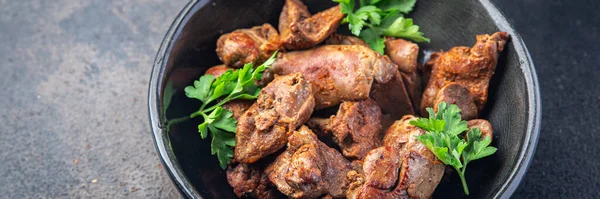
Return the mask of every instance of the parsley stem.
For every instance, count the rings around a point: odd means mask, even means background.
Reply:
[[[171,126],[188,120],[192,117],[189,116],[185,116],[183,117],[177,118],[170,120],[166,121],[166,129],[170,129]]]
[[[215,105],[203,110],[202,112],[206,113],[211,111],[217,108],[217,107],[221,107],[224,104],[232,100],[232,99],[229,98],[229,96],[227,97],[219,102],[220,103],[215,104]]]
[[[466,170],[466,163],[462,168],[462,170],[458,169],[456,169],[458,173],[461,180],[464,192],[467,195],[469,195],[469,191],[468,188],[464,174]]]
[[[198,116],[203,114],[203,110],[201,109],[193,113],[188,117],[190,118],[194,118]]]

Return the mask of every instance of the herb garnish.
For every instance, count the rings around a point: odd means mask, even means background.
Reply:
[[[188,86],[184,90],[187,97],[201,100],[202,104],[198,111],[191,114],[190,119],[201,115],[205,121],[197,126],[202,139],[205,139],[210,132],[211,138],[211,155],[217,155],[221,168],[225,169],[233,156],[233,148],[235,145],[235,135],[237,122],[233,117],[233,113],[226,109],[222,108],[223,104],[236,99],[244,99],[249,100],[258,98],[261,88],[254,82],[260,80],[265,69],[269,67],[275,61],[276,51],[268,60],[254,69],[252,63],[247,63],[240,69],[227,71],[217,78],[210,74],[201,76],[198,80],[194,81],[193,86]]]
[[[350,31],[355,35],[359,37],[369,44],[372,49],[383,54],[385,46],[384,44],[385,40],[384,36],[397,37],[408,39],[417,42],[430,42],[430,39],[423,36],[423,33],[419,32],[419,26],[413,24],[413,20],[409,18],[405,18],[403,15],[408,13],[413,10],[416,0],[360,0],[360,8],[355,10],[355,0],[332,0],[338,2],[342,7],[342,12],[347,14],[342,23],[348,23]]]
[[[409,123],[423,129],[427,132],[418,136],[418,140],[428,147],[444,164],[452,166],[458,173],[462,183],[465,195],[469,195],[469,191],[467,185],[464,175],[468,163],[474,160],[489,156],[495,153],[497,149],[489,145],[492,139],[488,136],[482,138],[481,131],[477,128],[467,129],[467,122],[461,119],[460,110],[457,105],[453,104],[449,105],[442,101],[438,106],[438,111],[436,114],[432,108],[426,108],[430,118],[420,118]],[[467,130],[466,139],[461,134]]]

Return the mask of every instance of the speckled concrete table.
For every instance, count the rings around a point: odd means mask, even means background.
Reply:
[[[62,198],[66,197],[99,198],[168,198],[177,197],[178,193],[161,164],[155,149],[148,124],[147,95],[148,83],[154,56],[168,27],[181,8],[186,4],[187,0],[131,0],[127,1],[103,0],[0,0],[0,84],[2,89],[0,103],[0,198]]]
[[[147,106],[147,86],[155,53],[169,25],[188,0],[0,0],[0,125],[0,198],[177,198],[179,194],[162,167],[155,150],[148,123]],[[600,149],[600,127],[597,123],[600,110],[600,31],[599,1],[535,0],[493,0],[515,25],[528,46],[537,69],[542,93],[543,111],[542,131],[536,155],[525,180],[515,194],[515,198],[598,198],[600,163],[597,159]]]

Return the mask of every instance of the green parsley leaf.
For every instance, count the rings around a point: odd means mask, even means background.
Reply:
[[[443,103],[438,106],[438,111],[436,115],[436,119],[441,117],[445,122],[445,124],[444,128],[446,132],[451,134],[454,135],[458,135],[467,130],[468,130],[467,123],[467,122],[461,119],[460,109],[456,105],[444,106],[447,103]]]
[[[198,131],[201,135],[201,138],[204,139],[206,138],[208,134],[208,129],[207,131],[208,125],[208,124],[206,121],[202,123],[198,126]]]
[[[333,0],[331,1],[338,2],[341,7],[341,12],[348,15],[342,20],[342,23],[348,23],[349,17],[354,11],[354,0]]]
[[[211,155],[217,155],[219,162],[220,167],[223,169],[227,168],[227,166],[233,156],[233,150],[234,149],[230,148],[235,146],[235,134],[230,132],[223,131],[219,129],[212,126],[208,126],[210,130],[212,139],[211,140]]]
[[[390,11],[392,10],[396,10],[405,14],[407,14],[413,10],[415,3],[416,5],[416,0],[383,0],[377,3],[376,1],[378,7],[384,10]]]
[[[367,18],[368,20],[369,14],[365,12],[361,12],[363,13],[358,13],[350,15],[347,16],[347,20],[349,24],[349,28],[352,34],[359,36],[363,27],[366,23]]]
[[[355,0],[332,0],[338,2],[342,7],[341,12],[347,15],[341,23],[348,23],[349,30],[352,34],[361,38],[374,50],[383,54],[385,46],[384,44],[385,40],[384,36],[399,37],[411,40],[417,42],[429,42],[430,40],[424,37],[423,33],[419,32],[419,26],[413,24],[412,19],[404,18],[401,13],[406,14],[412,10],[417,0],[360,0],[360,7],[354,10]]]
[[[392,24],[383,31],[383,35],[387,36],[398,37],[408,39],[417,42],[430,42],[430,39],[423,36],[423,33],[419,32],[419,26],[413,24],[413,20],[409,18],[399,17],[392,23]]]
[[[213,110],[213,112],[218,112],[219,117],[215,118],[216,119],[212,122],[211,122],[214,127],[230,132],[236,132],[237,121],[233,118],[233,113],[230,111],[221,107],[216,108],[218,109]]]
[[[162,98],[161,115],[161,120],[163,121],[167,121],[167,120],[166,114],[171,102],[172,97],[175,95],[176,91],[176,90],[173,85],[173,83],[172,81],[168,81],[165,86]],[[168,126],[168,122],[166,122],[166,124],[164,125]]]
[[[235,70],[228,70],[216,79],[211,75],[204,75],[194,82],[194,86],[189,86],[184,89],[187,97],[201,100],[202,104],[198,111],[191,114],[188,118],[193,118],[198,116],[202,116],[204,120],[198,127],[198,131],[203,140],[210,134],[211,138],[211,153],[217,156],[221,167],[225,169],[233,156],[233,148],[235,145],[235,135],[237,122],[233,117],[233,113],[226,109],[222,108],[222,105],[232,100],[239,99],[257,99],[261,89],[255,82],[261,79],[264,71],[274,62],[277,51],[271,57],[262,64],[255,68],[251,63],[245,64],[243,68]]]
[[[384,11],[379,8],[375,6],[371,5],[367,6],[364,6],[360,8],[357,10],[356,11],[354,15],[366,16],[368,17],[362,20],[365,22],[367,18],[373,23],[373,25],[379,25],[380,22],[382,17],[381,14],[385,14],[382,12]]]
[[[468,145],[466,149],[467,150],[466,157],[464,157],[465,160],[469,160],[465,162],[467,162],[489,156],[496,152],[497,149],[488,145],[492,142],[490,137],[481,138],[481,133],[479,128],[473,128],[475,129],[471,129],[467,134],[467,137]]]
[[[445,126],[446,126],[446,122],[444,120],[432,118],[427,119],[425,118],[417,118],[419,119],[410,122],[410,124],[414,125],[427,131],[436,132],[441,132],[443,131]]]
[[[385,42],[385,38],[381,37],[374,29],[366,29],[361,32],[360,37],[362,39],[375,51],[381,53],[379,54],[384,54]]]
[[[442,101],[438,106],[437,113],[430,107],[426,109],[429,114],[429,118],[419,118],[409,123],[423,129],[426,133],[416,137],[422,143],[440,159],[444,164],[452,166],[458,173],[462,183],[465,194],[469,195],[467,184],[464,176],[468,162],[492,155],[498,150],[494,147],[488,145],[491,143],[491,138],[487,136],[483,138],[478,128],[468,129],[466,121],[462,120],[460,110],[457,105],[453,104],[449,105]],[[461,134],[468,130],[465,138]]]
[[[187,86],[184,90],[186,94],[187,97],[197,99],[203,102],[208,102],[209,96],[209,91],[211,84],[214,80],[214,76],[209,74],[210,75],[206,75],[202,76],[199,80],[194,81],[194,85],[192,86]]]

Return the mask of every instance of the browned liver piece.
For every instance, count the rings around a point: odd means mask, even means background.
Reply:
[[[455,83],[449,83],[440,89],[433,103],[434,107],[434,111],[437,112],[437,105],[442,102],[445,102],[449,104],[456,104],[461,111],[462,119],[465,120],[469,120],[477,118],[478,114],[477,108],[469,91],[467,87],[461,84]]]

